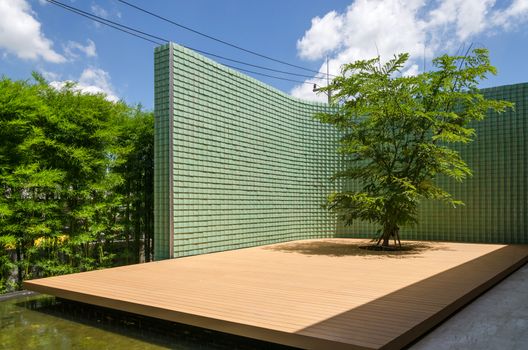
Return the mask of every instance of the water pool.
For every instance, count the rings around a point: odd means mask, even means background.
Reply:
[[[162,349],[230,349],[292,349],[286,347],[199,328],[116,311],[85,304],[67,301],[44,295],[23,295],[0,301],[0,349],[21,350],[48,349],[102,350],[107,349],[117,350]]]

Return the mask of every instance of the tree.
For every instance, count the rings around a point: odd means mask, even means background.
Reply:
[[[15,255],[14,263],[17,267],[17,286],[21,286],[23,277],[29,275],[31,256],[34,252],[34,241],[52,237],[60,226],[58,204],[50,199],[55,196],[57,188],[65,177],[61,170],[48,168],[46,158],[41,151],[43,145],[50,145],[54,142],[48,138],[45,131],[48,124],[49,111],[43,102],[39,86],[31,85],[26,82],[12,82],[4,78],[0,83],[0,224],[0,244],[5,252],[9,248],[14,249]],[[11,270],[6,266],[11,265],[6,258],[9,254],[2,254],[6,268],[3,271],[3,285],[7,284]]]
[[[33,74],[34,81],[13,81],[7,78],[0,78],[0,293],[16,287],[21,288],[24,279],[89,270],[128,262],[129,246],[122,254],[124,243],[133,238],[134,244],[130,262],[140,262],[141,242],[143,242],[147,261],[151,255],[153,224],[153,156],[154,122],[153,114],[119,103],[109,102],[103,94],[87,94],[80,92],[72,82],[59,90],[52,87],[38,74]]]
[[[139,262],[142,255],[145,261],[150,261],[153,256],[153,223],[154,202],[153,198],[154,186],[154,117],[152,112],[144,112],[139,105],[135,110],[131,111],[130,116],[121,126],[120,138],[116,142],[128,150],[121,165],[115,169],[124,180],[118,190],[123,196],[124,213],[122,213],[124,231],[126,246],[124,259],[126,263],[130,263],[130,257],[133,257],[133,262]],[[130,249],[130,238],[133,238],[133,250]]]
[[[336,77],[326,91],[332,90],[336,113],[322,113],[315,117],[322,122],[333,125],[340,133],[339,151],[344,157],[346,164],[342,171],[335,174],[334,179],[343,179],[349,186],[328,196],[327,206],[348,226],[356,219],[377,223],[381,226],[377,245],[388,246],[391,238],[398,239],[400,226],[417,223],[417,209],[421,199],[442,200],[455,207],[463,204],[437,185],[434,180],[440,174],[461,181],[472,173],[457,151],[449,148],[449,144],[470,142],[476,134],[470,123],[483,119],[488,109],[500,113],[513,106],[510,102],[485,99],[478,89],[478,82],[486,78],[488,74],[496,74],[496,69],[490,64],[488,51],[484,49],[475,49],[464,56],[443,55],[433,60],[433,70],[413,76],[402,76],[401,71],[410,55],[400,53],[383,65],[379,58],[358,61],[343,66],[341,76]]]

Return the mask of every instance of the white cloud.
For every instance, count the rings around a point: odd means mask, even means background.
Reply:
[[[341,45],[339,33],[342,29],[343,25],[343,20],[342,16],[339,16],[336,11],[331,11],[322,18],[318,17],[313,18],[311,27],[297,43],[297,47],[302,58],[311,59],[318,59],[322,57],[326,54],[336,49]]]
[[[342,14],[332,10],[322,17],[313,17],[311,26],[297,43],[299,57],[309,60],[321,59],[325,55],[330,55],[330,73],[336,75],[340,73],[340,68],[343,64],[380,55],[383,60],[387,60],[397,53],[408,52],[412,57],[402,74],[415,75],[422,69],[424,57],[427,61],[441,53],[453,51],[463,43],[480,34],[490,33],[494,30],[510,29],[528,20],[528,0],[513,0],[501,8],[495,4],[494,0],[354,0]],[[317,96],[307,84],[294,87],[291,91],[292,96],[313,100],[325,100],[326,96]],[[319,71],[326,71],[326,65],[322,64]]]
[[[420,69],[418,65],[417,64],[413,64],[409,66],[402,72],[402,75],[407,77],[410,76],[415,76],[419,74],[420,73]]]
[[[109,14],[107,10],[96,4],[92,4],[91,7],[92,12],[96,15],[104,18],[108,18],[109,16]]]
[[[458,39],[462,41],[475,34],[478,34],[486,28],[486,21],[488,13],[495,3],[495,0],[444,0],[440,5],[429,13],[430,18],[427,24],[428,29],[433,31],[438,30],[442,30],[445,32],[454,32]]]
[[[74,89],[83,93],[90,94],[95,94],[102,93],[106,94],[106,99],[113,102],[119,101],[110,82],[110,77],[109,73],[99,68],[86,68],[82,73],[75,85]],[[68,83],[72,83],[71,79],[64,81],[54,81],[50,82],[51,86],[57,89],[63,89]]]
[[[506,9],[498,11],[494,14],[492,20],[493,24],[501,27],[507,30],[511,29],[521,23],[528,21],[528,0],[514,0]]]
[[[60,79],[61,75],[60,73],[50,72],[52,71],[47,71],[44,69],[40,69],[40,74],[48,81],[52,81]]]
[[[338,14],[333,11],[329,13],[320,20],[312,20],[312,26],[298,42],[299,53],[301,57],[309,59],[317,59],[332,50],[340,48],[334,55],[334,59],[340,61],[349,57],[364,58],[370,58],[377,55],[377,50],[382,56],[391,55],[395,52],[399,52],[402,48],[414,53],[422,50],[425,36],[422,30],[424,21],[417,20],[417,13],[420,8],[418,1],[408,1],[404,3],[397,0],[374,1],[366,0],[357,0],[349,6],[344,13]]]
[[[109,13],[107,10],[100,6],[96,4],[92,4],[91,7],[91,12],[97,16],[107,19],[109,18]],[[94,24],[96,28],[100,28],[102,24],[96,21],[93,21],[93,25]]]
[[[327,95],[323,92],[313,92],[313,84],[306,83],[297,86],[291,91],[291,95],[302,99],[307,100],[322,102],[327,102]],[[318,87],[326,86],[326,80],[318,79],[311,79],[310,82],[316,83]]]
[[[69,41],[64,47],[65,55],[72,58],[78,58],[80,52],[89,57],[97,57],[96,47],[95,43],[91,40],[87,38],[87,43],[85,46],[80,43],[73,41]]]
[[[41,24],[35,17],[30,5],[24,0],[0,0],[0,48],[23,59],[35,60],[41,58],[49,62],[56,63],[61,63],[66,61],[65,57],[53,50],[53,45],[52,41],[45,37],[41,30]]]

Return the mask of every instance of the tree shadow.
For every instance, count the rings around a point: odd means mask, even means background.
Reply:
[[[288,253],[297,253],[307,255],[321,255],[334,257],[355,256],[359,256],[379,258],[397,258],[418,257],[426,251],[445,250],[452,250],[447,245],[437,242],[409,241],[403,241],[402,246],[400,250],[383,250],[383,251],[364,249],[364,248],[376,243],[369,240],[331,239],[333,240],[300,241],[285,243],[270,246],[263,248],[266,249]]]

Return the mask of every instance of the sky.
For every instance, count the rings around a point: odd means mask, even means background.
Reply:
[[[528,82],[528,0],[445,0],[441,1],[407,0],[276,0],[257,1],[237,0],[164,0],[152,1],[126,0],[131,3],[183,25],[252,51],[311,70],[326,72],[326,56],[331,74],[339,74],[342,64],[375,57],[379,54],[383,61],[400,52],[408,52],[412,56],[402,74],[415,74],[431,68],[431,58],[444,54],[455,54],[470,47],[485,47],[489,49],[492,63],[498,68],[498,74],[481,83],[482,87]],[[0,75],[15,79],[30,79],[32,71],[40,72],[54,87],[59,88],[69,81],[76,81],[78,89],[90,93],[105,92],[109,100],[123,100],[130,104],[141,104],[147,109],[153,109],[153,66],[154,44],[118,31],[67,11],[44,0],[0,0]],[[233,48],[149,16],[116,0],[57,0],[68,5],[190,47],[252,64],[308,76],[295,76],[272,72],[215,59],[219,62],[299,81],[287,81],[251,74],[256,78],[284,92],[304,99],[325,101],[326,97],[313,92],[311,83],[326,84],[316,73],[281,64]]]

